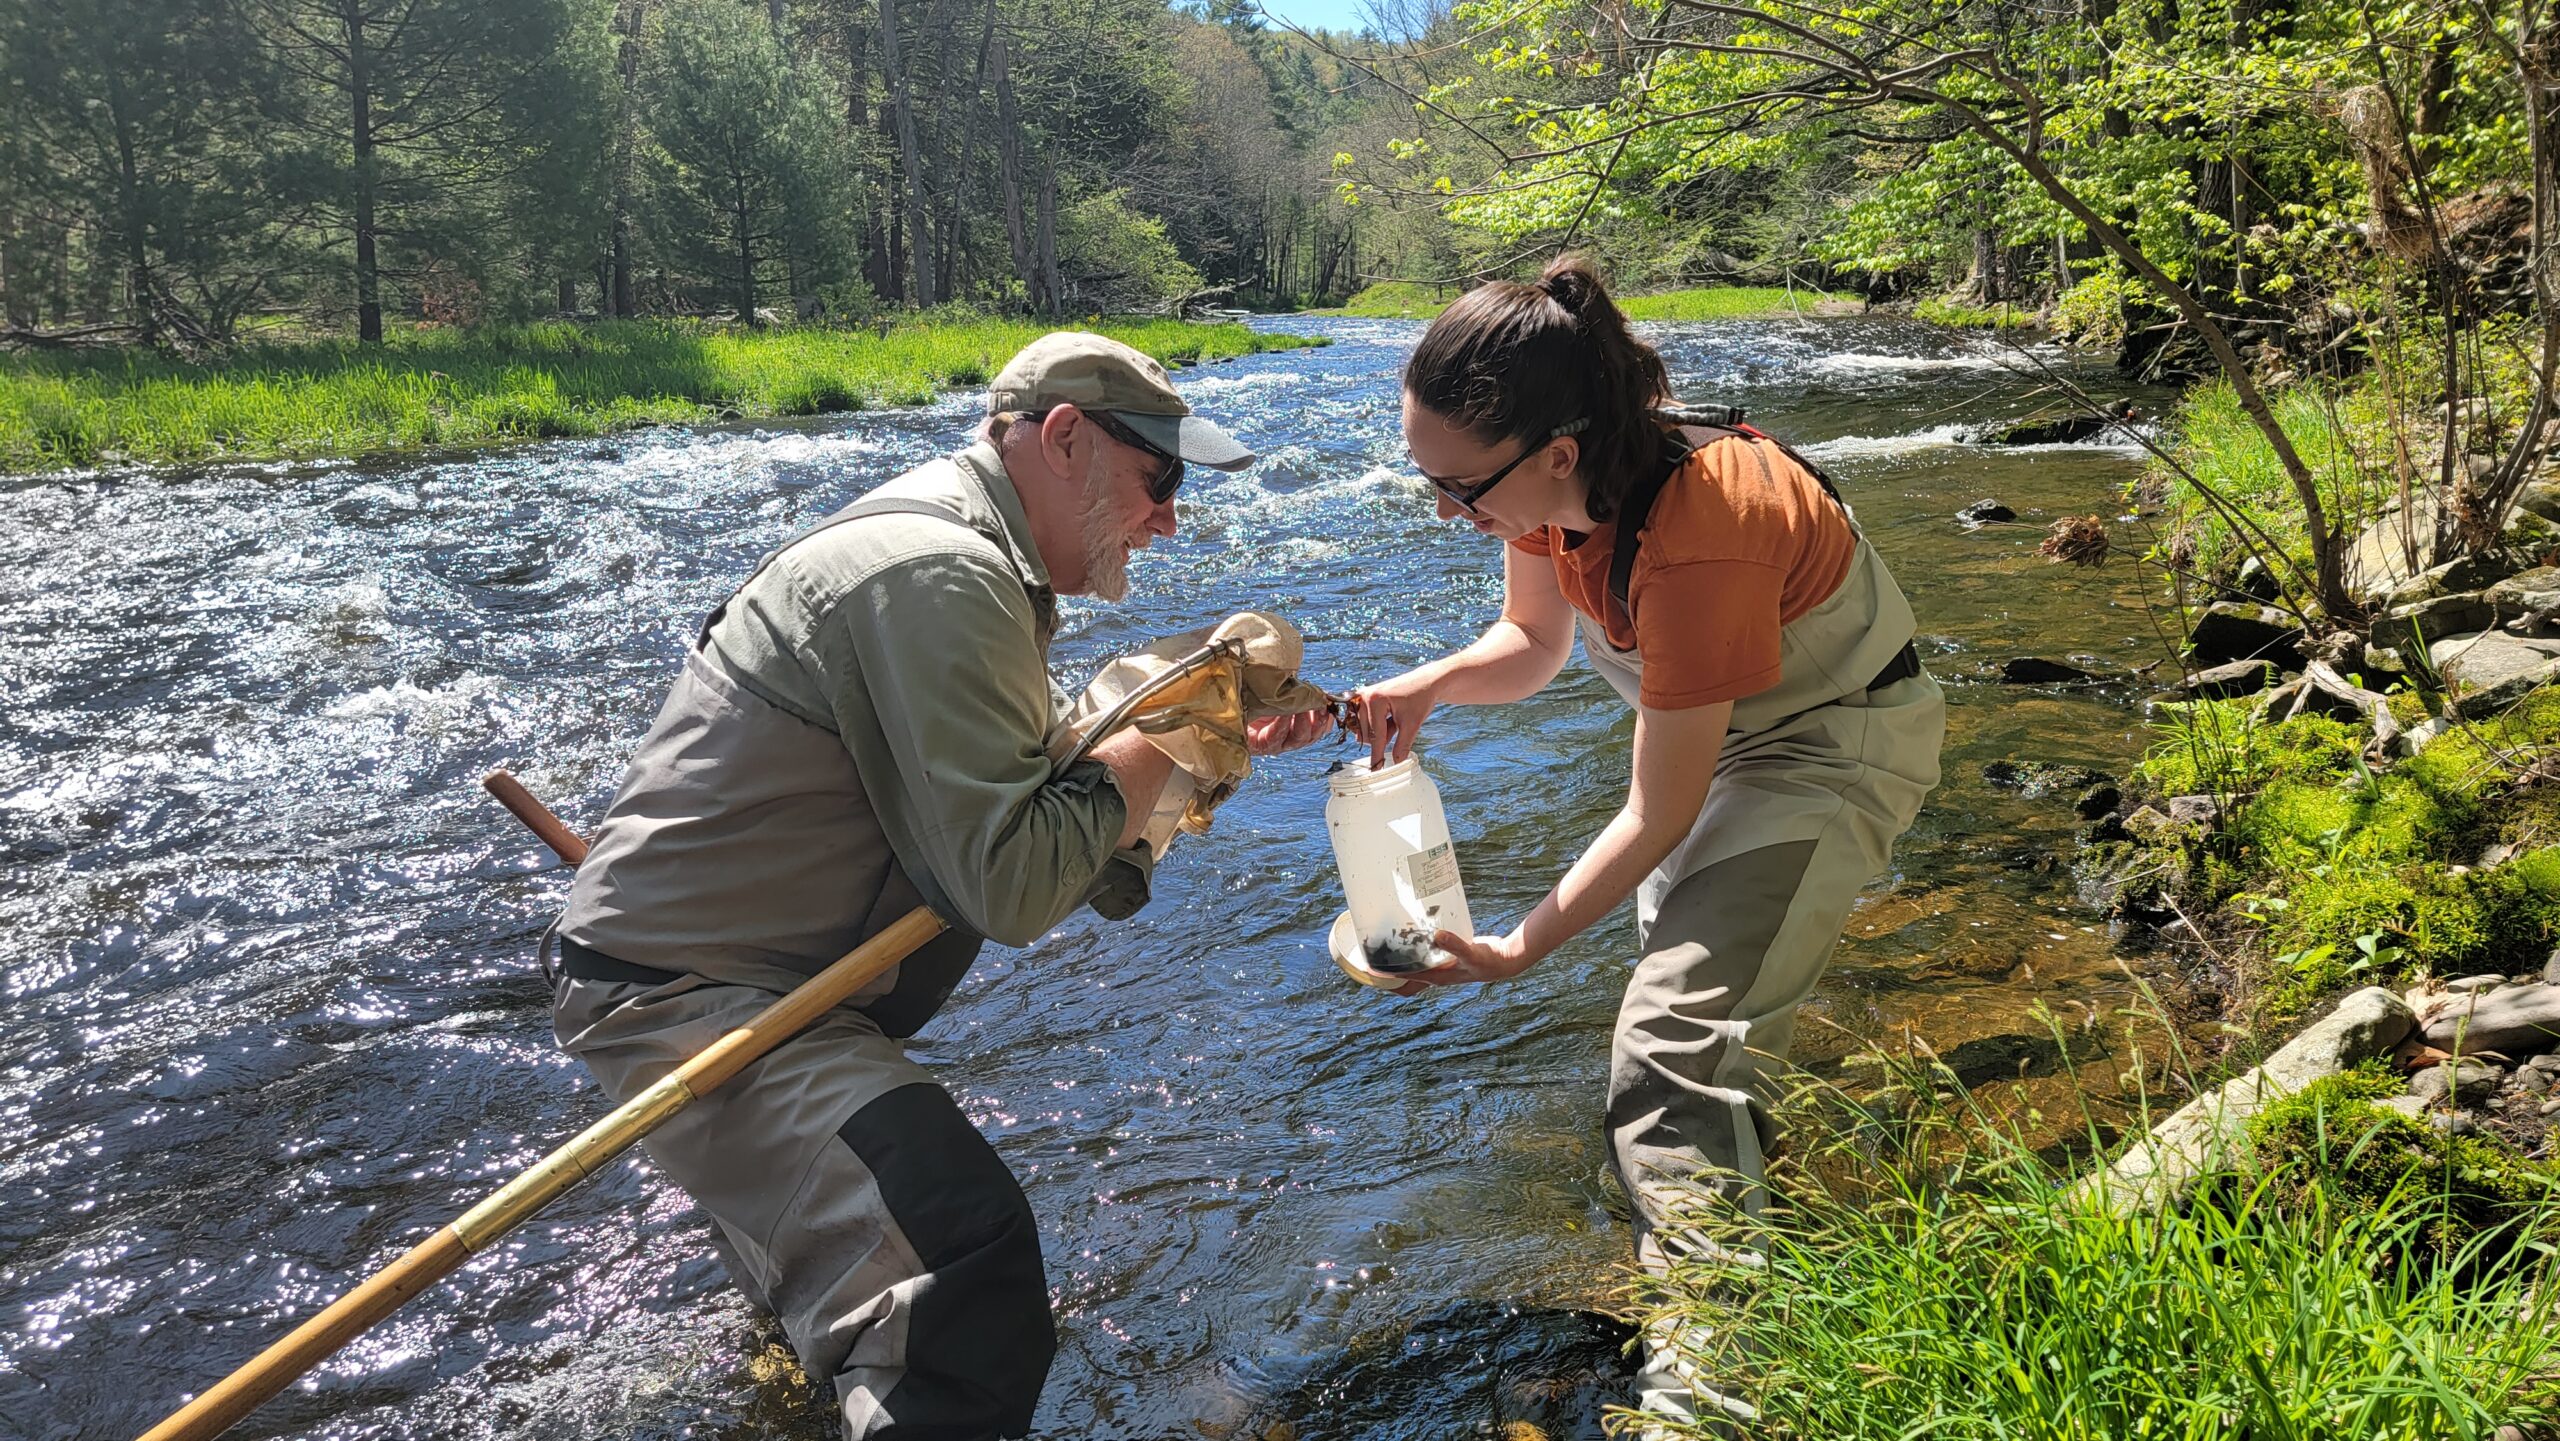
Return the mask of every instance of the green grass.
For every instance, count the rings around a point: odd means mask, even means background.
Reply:
[[[2001,330],[2026,328],[2036,323],[2036,312],[2006,303],[1988,306],[1972,305],[1944,297],[1934,297],[1917,302],[1913,311],[1915,318],[1931,323],[1960,328]]]
[[[1811,1147],[1781,1169],[1767,1216],[1705,1215],[1699,1225],[1711,1238],[1765,1258],[1757,1267],[1695,1253],[1649,1292],[1651,1324],[1676,1337],[1693,1367],[1761,1408],[1753,1437],[1869,1441],[2098,1441],[2102,1438],[2488,1440],[2501,1424],[2535,1427],[2560,1416],[2552,1350],[2560,1299],[2547,1240],[2560,1220],[2543,1168],[2510,1169],[2522,1185],[2497,1190],[2500,1224],[2482,1229],[2478,1179],[2452,1174],[2466,1159],[2400,1134],[2390,1155],[2302,1139],[2352,1137],[2353,1127],[2282,1116],[2268,1158],[2209,1180],[2181,1210],[2117,1214],[2074,1188],[2066,1165],[2043,1159],[1941,1076],[1920,1075],[1867,1098],[1817,1087],[1788,1105],[1789,1133]]]
[[[1670,322],[1752,318],[1789,314],[1838,297],[1819,291],[1773,287],[1714,287],[1688,289],[1623,298],[1621,307],[1631,320],[1642,322]]]
[[[1836,297],[1817,291],[1776,287],[1707,287],[1617,298],[1626,316],[1637,322],[1675,322],[1749,318],[1787,314]],[[1413,282],[1380,282],[1354,295],[1342,308],[1308,312],[1313,314],[1369,318],[1433,319],[1457,297],[1457,290]]]
[[[321,455],[595,434],[648,423],[797,415],[926,402],[946,387],[982,385],[1018,348],[1050,328],[1032,321],[962,316],[925,316],[886,329],[795,329],[749,332],[668,322],[549,323],[468,331],[410,330],[375,348],[344,341],[252,344],[216,365],[188,365],[143,352],[0,359],[0,471],[38,471],[111,462],[157,463]],[[1103,319],[1091,325],[1173,366],[1322,341],[1160,319]]]

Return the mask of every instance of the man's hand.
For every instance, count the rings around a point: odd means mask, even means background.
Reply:
[[[1127,806],[1124,828],[1114,848],[1124,849],[1138,841],[1174,770],[1174,762],[1133,727],[1113,734],[1095,745],[1089,756],[1109,768]]]
[[[1308,745],[1330,732],[1333,724],[1331,716],[1322,709],[1297,714],[1266,717],[1248,722],[1246,728],[1247,747],[1250,754],[1257,756],[1274,755]]]
[[[1502,937],[1480,936],[1469,938],[1443,929],[1434,935],[1434,947],[1454,958],[1450,963],[1435,967],[1395,990],[1397,995],[1416,996],[1429,987],[1506,980],[1521,974],[1541,957],[1529,953],[1518,930]]]

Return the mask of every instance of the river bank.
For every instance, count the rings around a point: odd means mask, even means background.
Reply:
[[[1054,326],[1028,319],[928,316],[874,328],[745,329],[674,322],[557,322],[467,330],[415,328],[373,348],[338,339],[247,345],[226,359],[197,366],[134,350],[0,357],[0,472],[33,472],[107,464],[161,464],[353,455],[494,442],[598,435],[648,425],[812,415],[927,402],[948,388],[981,385],[1022,345]],[[1232,324],[1200,324],[1157,318],[1110,317],[1084,322],[1174,367],[1321,342]]]
[[[1853,313],[1861,307],[1858,298],[1802,289],[1728,286],[1692,288],[1615,297],[1624,312],[1634,321],[1662,323],[1761,318],[1784,315]],[[1430,320],[1438,315],[1461,292],[1455,287],[1418,282],[1392,281],[1375,283],[1354,295],[1342,307],[1309,311],[1310,315],[1358,318]]]

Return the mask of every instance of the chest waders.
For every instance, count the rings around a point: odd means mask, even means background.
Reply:
[[[1829,477],[1794,450],[1742,423],[1738,409],[1663,413],[1662,419],[1747,445],[1768,478],[1771,448],[1806,468],[1840,507],[1856,538],[1852,564],[1834,593],[1781,628],[1781,680],[1768,690],[1737,700],[1709,792],[1688,836],[1637,892],[1638,954],[1614,1030],[1606,1116],[1613,1165],[1634,1206],[1638,1262],[1657,1274],[1682,1243],[1677,1216],[1715,1198],[1757,1214],[1766,1159],[1779,1142],[1767,1102],[1792,1043],[1796,1013],[1822,975],[1859,891],[1888,868],[1892,841],[1908,827],[1939,775],[1944,695],[1918,662],[1909,604]],[[1618,519],[1608,594],[1632,622],[1630,586],[1645,520],[1659,494],[1698,447],[1668,431],[1665,462],[1632,489]],[[1650,1342],[1640,1386],[1644,1410],[1681,1417],[1717,1407],[1748,1415],[1679,1363],[1680,1346]],[[1616,648],[1599,622],[1577,613],[1587,659],[1631,708],[1638,707],[1644,660],[1638,650]]]

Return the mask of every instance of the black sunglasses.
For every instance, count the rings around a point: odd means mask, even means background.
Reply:
[[[1160,505],[1173,498],[1185,478],[1185,463],[1177,456],[1169,455],[1103,410],[1080,410],[1079,414],[1091,421],[1106,434],[1123,444],[1160,459],[1164,464],[1145,482],[1145,490],[1152,503]],[[1050,409],[1017,413],[1006,423],[1023,422],[1038,424],[1044,420]]]
[[[1471,515],[1478,514],[1477,503],[1520,465],[1555,439],[1578,433],[1587,427],[1588,420],[1577,420],[1554,428],[1544,439],[1530,444],[1521,454],[1502,466],[1482,481],[1470,486],[1426,473],[1425,478],[1441,493]]]

